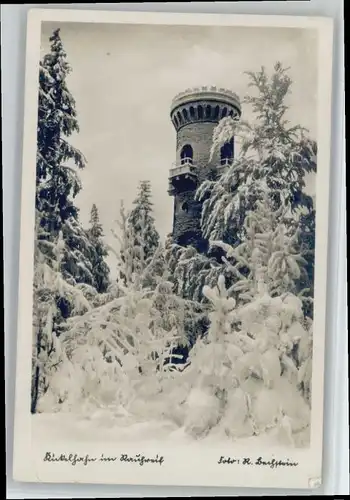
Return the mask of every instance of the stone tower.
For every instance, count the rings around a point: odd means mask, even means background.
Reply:
[[[219,120],[226,116],[232,116],[238,119],[241,115],[240,101],[236,94],[228,90],[214,87],[201,87],[189,89],[177,95],[172,102],[170,116],[177,134],[176,141],[176,160],[170,170],[169,181],[169,194],[174,197],[173,231],[172,236],[174,242],[182,246],[192,245],[200,252],[207,252],[207,243],[201,233],[200,225],[201,211],[201,204],[194,199],[195,192],[201,183],[206,180],[218,178],[232,163],[234,154],[234,137],[227,143],[210,159],[213,131]]]

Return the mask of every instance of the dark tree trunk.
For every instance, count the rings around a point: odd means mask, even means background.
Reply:
[[[32,414],[36,413],[37,403],[38,402],[39,388],[40,370],[38,366],[36,366],[34,375],[33,380],[32,386],[31,403],[31,412]]]

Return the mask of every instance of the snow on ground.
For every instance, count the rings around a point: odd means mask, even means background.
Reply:
[[[97,413],[90,418],[83,417],[72,413],[59,413],[47,414],[41,413],[32,416],[32,437],[34,442],[57,444],[69,443],[73,442],[82,444],[105,443],[116,443],[144,445],[153,445],[157,443],[168,446],[187,446],[191,444],[191,448],[219,446],[232,449],[232,445],[247,450],[255,449],[276,450],[286,449],[277,434],[276,429],[268,434],[239,439],[234,441],[213,430],[207,437],[197,440],[186,434],[183,428],[178,428],[174,423],[167,421],[154,421],[142,422],[132,421],[126,416],[113,416],[106,413]]]
[[[295,487],[296,484],[307,485],[307,478],[316,476],[318,464],[314,464],[312,449],[292,449],[277,443],[276,435],[264,435],[232,441],[225,436],[219,436],[214,433],[203,439],[195,440],[173,424],[165,421],[132,422],[125,416],[110,418],[105,414],[96,415],[90,420],[71,413],[57,413],[32,415],[32,459],[34,463],[36,477],[45,482],[57,482],[58,476],[62,482],[76,482],[114,484],[121,481],[125,484],[170,484],[216,486],[261,486],[261,484],[277,487]],[[137,461],[140,456],[148,458],[162,457],[165,464],[159,474],[159,467],[128,467],[129,463],[120,460],[123,455]],[[76,455],[83,457],[97,458],[97,462],[90,462],[88,469],[80,462],[76,465],[66,463],[64,458],[55,468],[50,461],[42,460],[48,452],[59,462],[61,456]],[[277,467],[278,471],[271,465],[273,460],[301,466],[284,468]],[[218,465],[222,458],[226,461],[234,459],[235,467]],[[246,459],[251,460],[250,465],[255,465],[253,474],[243,463]],[[107,457],[107,462],[99,462],[98,456]]]

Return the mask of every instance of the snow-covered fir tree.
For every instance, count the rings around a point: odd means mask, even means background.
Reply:
[[[60,30],[56,29],[50,38],[51,46],[51,51],[42,58],[39,69],[39,95],[38,118],[37,151],[37,180],[36,203],[37,208],[42,215],[41,226],[53,237],[57,234],[66,220],[77,214],[77,210],[73,203],[73,199],[82,187],[76,170],[71,164],[84,169],[86,161],[82,153],[70,144],[66,139],[74,133],[79,131],[75,101],[68,89],[66,80],[71,70],[60,36]]]
[[[298,289],[303,292],[304,299],[303,304],[303,308],[305,313],[309,318],[313,319],[313,308],[314,286],[315,247],[315,235],[316,211],[314,207],[313,209],[300,214],[298,223],[300,251],[306,262],[305,271],[300,277],[298,281]]]
[[[37,141],[37,166],[36,207],[40,215],[40,225],[44,230],[41,240],[54,240],[61,229],[66,243],[62,265],[62,271],[70,282],[85,283],[93,286],[93,278],[89,256],[92,250],[86,233],[81,226],[78,216],[78,209],[74,204],[74,198],[82,188],[78,173],[78,169],[83,169],[86,164],[86,160],[81,152],[69,143],[68,138],[79,131],[75,100],[69,91],[67,84],[67,79],[71,71],[60,35],[60,30],[56,29],[50,38],[51,50],[40,62],[39,73],[39,95]],[[46,252],[48,247],[44,244],[41,251]]]
[[[100,223],[98,210],[95,204],[93,204],[91,209],[90,224],[88,231],[88,237],[93,249],[91,257],[93,279],[93,283],[96,289],[100,293],[105,293],[109,286],[110,282],[109,278],[110,270],[108,265],[105,260],[108,255],[108,251],[103,239],[104,234],[103,231],[102,224]]]
[[[145,180],[140,182],[138,188],[138,194],[134,202],[134,206],[128,216],[128,228],[133,233],[135,240],[135,245],[139,245],[139,238],[141,237],[144,243],[143,250],[144,254],[143,258],[147,261],[154,253],[158,246],[159,242],[159,235],[155,227],[155,222],[153,214],[153,207],[150,181]]]
[[[222,145],[228,134],[239,136],[241,144],[240,153],[227,173],[216,183],[204,182],[196,196],[203,201],[202,228],[206,237],[220,240],[235,245],[244,239],[244,222],[247,211],[257,210],[257,202],[267,196],[275,210],[283,205],[286,218],[285,222],[287,232],[294,233],[299,225],[313,226],[315,214],[312,197],[305,192],[306,175],[316,172],[316,158],[317,150],[316,143],[307,136],[307,130],[299,125],[290,126],[287,116],[288,108],[286,101],[291,90],[292,82],[286,69],[278,62],[270,79],[263,67],[258,73],[248,73],[250,80],[250,87],[257,90],[257,95],[247,97],[245,101],[251,106],[256,118],[253,125],[243,121],[236,121],[229,117],[222,120],[214,132],[212,151]],[[303,231],[299,231],[299,244],[302,248],[302,252],[308,260],[311,275],[314,256],[314,241]],[[307,282],[313,281],[312,275]]]
[[[307,135],[307,130],[300,126],[290,126],[286,114],[288,110],[286,100],[291,90],[292,81],[281,64],[277,63],[270,79],[263,68],[257,73],[248,73],[251,80],[249,86],[257,91],[257,96],[251,95],[245,99],[245,103],[251,106],[255,117],[253,124],[227,117],[222,120],[214,131],[212,151],[224,144],[228,135],[240,137],[241,150],[228,172],[217,181],[206,182],[201,185],[196,197],[203,201],[202,228],[205,237],[212,239],[220,239],[229,243],[241,240],[244,235],[242,228],[246,213],[255,209],[256,202],[267,194],[273,203],[274,210],[284,204],[293,214],[298,210],[303,209],[309,211],[313,209],[313,198],[305,192],[305,179],[307,174],[316,171],[316,145]]]
[[[62,271],[67,281],[74,284],[84,283],[92,287],[95,285],[94,280],[92,256],[94,251],[94,247],[90,241],[87,231],[82,226],[77,217],[73,217],[66,220],[62,226],[62,233],[65,244],[62,262]]]
[[[239,244],[234,246],[218,241],[212,241],[211,245],[222,249],[226,254],[222,259],[223,265],[234,278],[232,288],[239,296],[243,300],[247,302],[251,301],[256,291],[256,287],[259,279],[263,279],[267,286],[270,294],[274,296],[282,295],[286,293],[298,293],[298,283],[302,276],[307,274],[307,261],[302,257],[299,242],[299,230],[288,231],[288,224],[284,215],[286,209],[281,205],[277,210],[273,210],[273,202],[266,196],[262,200],[257,201],[255,210],[247,212],[242,228],[245,234],[245,239]]]
[[[33,330],[35,350],[34,355],[32,398],[32,411],[36,411],[39,397],[49,387],[51,371],[51,357],[55,356],[57,340],[64,329],[65,321],[72,315],[81,314],[91,307],[89,300],[97,293],[93,286],[94,282],[90,257],[93,248],[78,218],[78,210],[74,203],[74,198],[81,188],[77,169],[85,168],[85,159],[81,152],[68,143],[68,138],[79,130],[75,102],[68,89],[66,80],[71,70],[60,37],[59,30],[55,30],[50,39],[52,50],[41,59],[39,70],[39,97],[37,139],[36,206],[36,246],[34,258],[34,326]]]

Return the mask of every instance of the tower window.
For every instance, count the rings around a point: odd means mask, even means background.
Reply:
[[[181,162],[179,162],[183,165],[188,163],[192,164],[193,162],[193,149],[191,145],[187,144],[185,145],[184,145],[181,151],[180,156]]]
[[[200,104],[198,107],[198,118],[201,119],[203,118],[203,108]]]
[[[178,127],[178,121],[176,117],[177,116],[174,116],[173,121],[176,128]]]
[[[219,115],[220,108],[219,105],[217,105],[214,110],[213,118],[216,119],[218,119]]]
[[[221,117],[223,118],[226,117],[227,113],[227,111],[228,111],[226,107],[224,107],[222,111]]]
[[[182,203],[181,208],[184,212],[188,212],[189,207],[187,202],[185,201],[186,202]]]
[[[186,109],[183,109],[183,115],[185,124],[188,120],[188,113]]]
[[[180,113],[181,112],[177,112],[177,117],[179,124],[182,124],[182,117]]]
[[[231,165],[233,161],[234,149],[234,141],[233,136],[230,141],[226,142],[221,148],[220,153],[220,161],[221,165]]]
[[[195,111],[193,106],[191,106],[189,112],[190,110],[190,117],[193,119],[195,119]]]
[[[205,114],[206,118],[210,118],[211,114],[211,107],[212,106],[208,105],[207,104]]]

